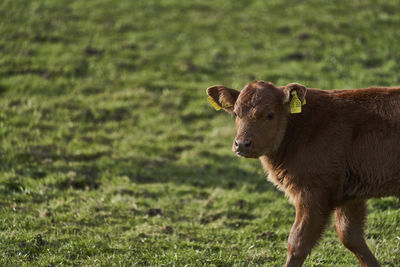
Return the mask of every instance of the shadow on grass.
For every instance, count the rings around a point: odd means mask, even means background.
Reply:
[[[160,159],[158,160],[140,160],[133,158],[119,158],[113,162],[112,171],[120,176],[126,176],[133,182],[142,184],[151,183],[165,183],[170,182],[178,184],[186,184],[202,188],[209,187],[236,188],[248,185],[253,187],[260,191],[264,191],[273,187],[266,180],[266,175],[258,173],[256,169],[254,172],[245,170],[244,168],[237,164],[237,161],[211,152],[202,152],[201,154],[207,153],[204,156],[216,163],[201,163],[201,160],[197,163],[182,163],[175,159],[167,160]]]
[[[230,158],[206,151],[200,152],[201,158],[207,158],[208,162],[217,162],[215,163],[205,163],[204,159],[193,163],[183,163],[175,158],[161,157],[157,159],[150,159],[130,157],[116,157],[109,151],[86,153],[72,155],[55,146],[34,146],[24,152],[16,154],[7,160],[2,162],[0,166],[3,171],[15,171],[15,177],[10,177],[2,181],[3,193],[24,191],[24,178],[39,180],[43,179],[49,175],[55,175],[54,186],[61,190],[72,188],[78,190],[95,190],[101,186],[100,178],[126,177],[132,182],[139,184],[166,183],[187,184],[201,188],[210,187],[237,188],[247,184],[258,191],[264,191],[274,187],[266,181],[266,177],[258,172],[247,171]]]

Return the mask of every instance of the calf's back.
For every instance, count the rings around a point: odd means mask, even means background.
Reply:
[[[334,191],[336,201],[341,202],[355,198],[365,198],[387,196],[391,195],[400,196],[400,88],[369,88],[365,89],[324,91],[315,89],[308,89],[306,99],[308,104],[303,107],[302,113],[290,115],[285,135],[279,148],[274,155],[260,158],[264,166],[269,173],[271,180],[291,196],[291,191],[303,186],[310,188],[318,187],[326,189],[327,193]]]

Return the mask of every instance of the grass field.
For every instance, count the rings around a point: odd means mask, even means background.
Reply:
[[[0,9],[0,266],[283,266],[286,255],[286,241],[295,213],[284,195],[267,182],[259,161],[238,158],[230,150],[235,131],[233,119],[222,112],[216,113],[206,100],[205,89],[214,83],[239,89],[253,79],[264,79],[282,85],[296,81],[308,86],[328,89],[396,85],[400,84],[400,6],[396,0],[344,1],[315,0],[305,1],[253,0],[249,1],[107,0],[74,1],[70,0],[1,0]],[[370,200],[367,233],[368,244],[383,266],[400,266],[400,210],[397,198]],[[357,266],[358,262],[340,243],[331,223],[320,243],[307,260],[305,266]]]

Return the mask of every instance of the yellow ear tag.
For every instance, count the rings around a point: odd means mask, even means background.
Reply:
[[[292,98],[290,102],[290,113],[294,114],[295,113],[301,113],[302,109],[302,107],[301,109],[302,104],[299,98],[298,98],[296,90],[294,90],[290,93],[292,94]]]
[[[210,103],[215,109],[216,110],[218,111],[221,110],[222,107],[216,102],[214,100],[211,96],[208,96],[208,100]]]

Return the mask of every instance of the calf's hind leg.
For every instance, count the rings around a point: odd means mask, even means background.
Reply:
[[[343,245],[348,249],[353,252],[359,261],[361,266],[365,267],[380,266],[377,260],[369,249],[365,241],[364,236],[364,225],[366,214],[366,200],[355,200],[347,203],[335,209],[335,225],[336,231]]]

